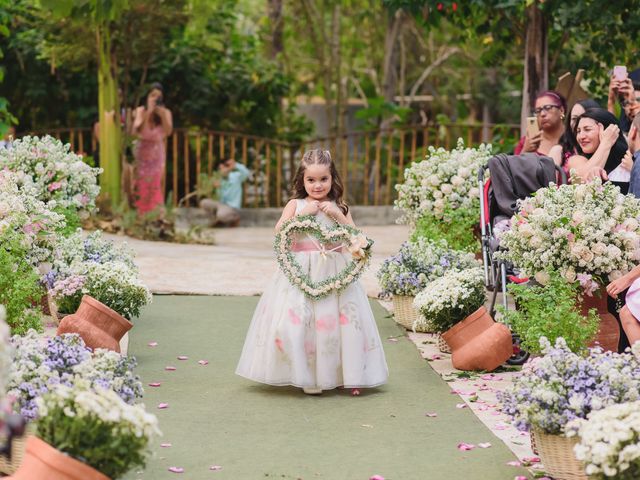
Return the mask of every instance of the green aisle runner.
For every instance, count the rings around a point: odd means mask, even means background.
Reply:
[[[387,480],[499,480],[510,480],[526,471],[505,465],[516,458],[468,409],[457,409],[455,404],[461,401],[419,355],[414,345],[404,336],[395,342],[386,339],[402,333],[376,302],[374,307],[390,370],[390,382],[382,388],[363,392],[361,397],[351,397],[348,391],[331,391],[317,397],[304,395],[298,388],[260,386],[233,374],[258,297],[156,296],[132,331],[129,352],[139,358],[138,370],[145,385],[145,402],[149,410],[158,415],[164,436],[154,444],[154,455],[144,472],[133,472],[126,479],[162,480],[171,478],[252,480],[263,479],[291,479],[366,480],[377,473]],[[459,442],[473,443],[492,442],[492,448],[460,451],[456,448]],[[169,467],[184,468],[183,474],[168,472]],[[161,403],[168,403],[168,408],[161,410],[156,407]],[[424,415],[428,412],[437,412],[435,419]],[[152,382],[161,382],[161,387],[149,387]],[[167,365],[176,367],[175,371],[164,370]],[[160,448],[160,443],[170,443],[171,447]],[[211,466],[221,466],[222,470],[210,470]],[[149,342],[158,342],[156,347],[148,346]],[[208,361],[208,365],[199,364],[200,359]],[[177,360],[184,355],[188,360]]]

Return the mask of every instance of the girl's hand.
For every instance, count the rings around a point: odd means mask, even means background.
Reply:
[[[620,294],[630,287],[629,286],[634,282],[628,275],[624,275],[618,279],[611,282],[606,288],[607,293],[613,298],[617,299],[619,294]]]
[[[620,130],[618,126],[612,123],[603,130],[601,125],[599,123],[600,129],[600,135],[599,133],[600,142],[609,148],[613,146],[618,138]]]
[[[332,202],[328,201],[324,201],[319,204],[320,210],[330,217],[337,221],[342,213],[338,207]]]
[[[316,201],[311,201],[306,203],[308,204],[301,210],[300,215],[315,215],[318,213],[319,207],[320,202]]]
[[[631,153],[628,149],[621,161],[621,166],[628,171],[631,171],[634,161]]]

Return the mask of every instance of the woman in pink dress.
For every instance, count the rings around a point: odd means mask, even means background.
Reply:
[[[135,195],[134,203],[139,215],[143,215],[158,209],[162,211],[164,204],[162,181],[166,162],[165,139],[172,131],[172,112],[163,106],[163,89],[161,84],[153,83],[146,99],[146,106],[140,106],[135,110],[132,131],[137,138],[134,150],[135,162],[135,179],[134,183]]]

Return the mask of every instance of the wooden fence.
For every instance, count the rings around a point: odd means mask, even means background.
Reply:
[[[238,133],[177,128],[166,141],[167,159],[165,191],[175,206],[188,194],[194,191],[199,182],[214,172],[222,159],[232,158],[248,167],[253,175],[244,184],[244,207],[280,207],[287,200],[290,182],[302,153],[308,148],[321,148],[330,150],[343,181],[347,203],[358,205],[391,205],[395,198],[395,184],[402,181],[404,169],[414,161],[425,156],[428,146],[454,148],[459,137],[468,145],[477,145],[484,140],[511,146],[518,139],[519,125],[448,124],[450,125],[409,126],[385,130],[358,131],[335,137],[320,138],[297,144]],[[72,150],[89,156],[96,151],[96,141],[89,128],[51,130],[46,132],[70,144]],[[130,162],[132,154],[129,148],[126,154]]]

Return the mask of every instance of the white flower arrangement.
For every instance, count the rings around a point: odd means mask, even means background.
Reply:
[[[413,305],[415,309],[419,311],[420,315],[416,323],[431,327],[438,332],[444,332],[479,308],[485,303],[486,295],[484,284],[484,276],[482,268],[470,268],[463,270],[451,270],[446,272],[440,277],[427,284],[423,290],[415,296]]]
[[[533,276],[542,284],[546,283],[549,271],[558,271],[569,282],[579,282],[588,295],[608,280],[614,280],[634,267],[640,260],[640,200],[620,193],[619,188],[610,183],[602,184],[597,180],[591,183],[556,186],[540,189],[535,196],[520,202],[520,212],[511,219],[511,230],[501,235],[501,245],[507,250],[499,255],[516,265],[524,276]]]
[[[48,135],[42,138],[27,136],[14,141],[11,149],[0,149],[0,169],[6,168],[17,173],[20,187],[27,195],[46,203],[50,208],[54,209],[59,206],[65,209],[72,207],[78,211],[92,211],[95,207],[95,200],[101,189],[95,180],[102,169],[91,167],[83,161],[82,157],[70,151],[70,144],[65,145],[60,141]]]
[[[323,225],[314,216],[308,215],[295,217],[285,222],[275,237],[274,248],[279,266],[292,285],[298,288],[308,297],[312,299],[320,299],[332,293],[337,293],[345,289],[359,278],[369,263],[373,241],[369,239],[359,230],[348,225],[338,224],[330,228]],[[318,250],[323,256],[328,253],[324,248],[324,243],[341,244],[351,254],[352,260],[339,274],[315,283],[306,272],[302,271],[291,249],[295,236],[306,235],[318,239]]]
[[[146,412],[143,404],[130,405],[124,402],[117,394],[110,390],[93,391],[80,381],[72,386],[58,385],[49,393],[37,399],[40,416],[37,422],[37,435],[55,448],[87,464],[110,478],[120,478],[133,467],[142,467],[145,463],[145,459],[151,439],[156,435],[161,435],[156,416]]]
[[[479,193],[477,185],[477,172],[480,167],[486,165],[492,154],[492,146],[484,143],[477,148],[465,148],[463,140],[459,138],[455,149],[449,151],[442,148],[429,147],[429,151],[426,157],[421,161],[414,163],[404,171],[405,182],[395,186],[399,196],[395,202],[395,209],[404,211],[404,215],[399,219],[399,223],[415,224],[424,214],[432,214],[438,219],[443,219],[446,210],[465,209],[472,209],[477,210],[479,206]]]
[[[583,419],[574,420],[569,423],[566,430],[567,436],[580,436],[580,441],[574,448],[574,452],[577,459],[585,462],[587,475],[625,480],[635,480],[640,478],[640,401],[627,403],[615,404],[590,413],[587,420]]]

